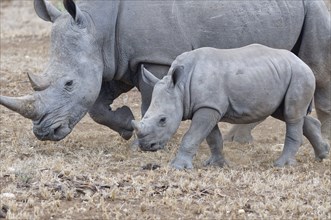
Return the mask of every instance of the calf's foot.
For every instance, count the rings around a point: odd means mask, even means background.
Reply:
[[[176,156],[176,158],[171,162],[170,166],[175,169],[179,170],[188,169],[193,169],[192,159],[188,157],[184,156]]]
[[[214,166],[225,167],[223,166],[228,165],[227,161],[223,158],[219,156],[211,155],[209,159],[206,162],[205,160],[204,166]]]

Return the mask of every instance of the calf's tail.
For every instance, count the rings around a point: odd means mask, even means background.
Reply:
[[[312,112],[313,104],[313,99],[312,99],[308,107],[307,111],[307,115],[308,115]]]

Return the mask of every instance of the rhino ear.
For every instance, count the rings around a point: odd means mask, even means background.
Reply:
[[[46,21],[54,22],[62,13],[55,7],[50,3],[48,1],[42,0],[34,0],[34,7],[37,14],[40,18]]]
[[[75,3],[73,0],[64,0],[63,3],[65,8],[75,21],[77,25],[78,25],[82,28],[86,27],[85,26],[85,17],[82,12],[79,8]]]
[[[149,85],[153,87],[154,87],[154,85],[160,80],[155,76],[151,73],[151,72],[146,69],[145,69],[143,65],[141,65],[141,72],[143,81]]]
[[[173,86],[175,86],[184,81],[186,77],[186,75],[184,71],[184,66],[176,66],[171,76],[173,84]]]

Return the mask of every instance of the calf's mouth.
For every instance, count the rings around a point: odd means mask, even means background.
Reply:
[[[160,142],[154,142],[147,144],[139,141],[139,146],[141,150],[146,151],[150,151],[154,152],[156,151],[164,148],[165,144]]]

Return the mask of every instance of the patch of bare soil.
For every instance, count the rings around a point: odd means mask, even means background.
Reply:
[[[191,171],[176,171],[169,169],[168,164],[174,156],[181,138],[188,127],[189,122],[184,122],[175,136],[165,149],[156,153],[133,151],[130,146],[132,140],[124,141],[113,131],[94,122],[87,115],[66,139],[58,142],[40,142],[33,135],[31,122],[1,106],[0,111],[0,216],[10,219],[177,219],[308,219],[331,219],[331,162],[330,157],[322,162],[315,162],[311,145],[306,140],[297,155],[298,165],[294,167],[278,168],[272,167],[273,161],[280,155],[284,138],[284,124],[270,117],[254,130],[255,143],[247,145],[241,145],[234,143],[226,143],[224,147],[225,155],[230,162],[230,166],[222,169],[217,167],[203,167],[203,163],[209,156],[209,150],[204,142],[194,160],[195,169]],[[50,24],[42,21],[33,12],[32,1],[8,1],[1,1],[1,27],[0,92],[4,95],[22,95],[32,92],[25,72],[41,73],[47,62],[48,58]],[[136,89],[120,97],[114,106],[128,105],[134,110],[135,116],[139,118],[140,96]],[[227,132],[231,125],[220,123],[223,132]]]

